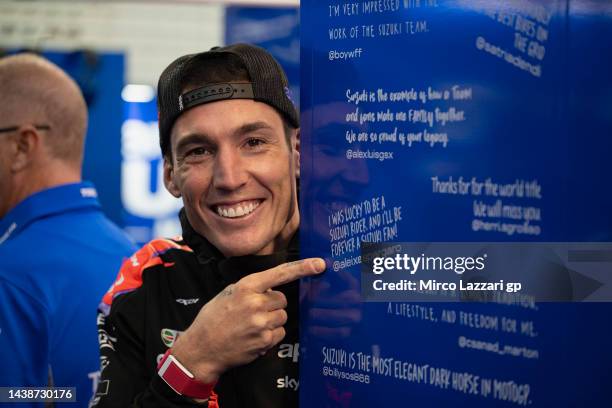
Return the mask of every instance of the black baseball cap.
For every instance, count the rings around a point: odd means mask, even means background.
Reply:
[[[211,102],[230,99],[250,99],[268,104],[274,108],[295,128],[299,128],[299,114],[290,98],[287,78],[282,68],[272,55],[262,48],[247,44],[236,44],[223,47],[215,47],[205,52],[185,55],[172,62],[161,74],[158,84],[158,105],[160,144],[163,155],[169,151],[171,129],[177,118],[184,112],[192,107]],[[185,84],[190,81],[189,75],[197,69],[197,64],[224,53],[235,55],[248,73],[249,81],[239,80],[220,83],[203,83],[197,88],[184,92]]]

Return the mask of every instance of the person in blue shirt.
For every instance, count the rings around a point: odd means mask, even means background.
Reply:
[[[30,54],[21,54],[0,59],[0,356],[0,387],[76,387],[76,406],[86,407],[95,388],[100,364],[95,314],[99,300],[112,283],[122,262],[136,249],[122,231],[103,215],[93,184],[81,181],[81,169],[87,121],[86,104],[76,83],[59,68],[41,57]]]

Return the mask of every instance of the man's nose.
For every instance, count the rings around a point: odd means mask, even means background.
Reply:
[[[220,149],[216,155],[213,173],[213,186],[218,189],[225,190],[235,190],[247,183],[248,175],[245,168],[245,164],[243,159],[238,152],[231,149]]]

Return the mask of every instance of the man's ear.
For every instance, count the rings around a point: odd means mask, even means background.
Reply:
[[[292,151],[294,156],[294,160],[295,172],[297,178],[301,177],[300,176],[300,128],[296,128],[292,133],[291,139]]]
[[[12,149],[11,171],[18,172],[29,166],[37,160],[40,160],[40,151],[43,142],[41,134],[37,129],[30,125],[25,125],[27,126],[20,127],[13,140]]]
[[[164,183],[166,188],[173,196],[177,198],[181,197],[181,193],[180,190],[174,181],[174,170],[172,162],[172,159],[165,155],[164,156],[164,167],[163,171],[164,177]]]

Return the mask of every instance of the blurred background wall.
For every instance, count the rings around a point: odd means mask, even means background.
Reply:
[[[181,55],[206,50],[214,46],[238,42],[254,43],[268,49],[284,67],[291,83],[292,99],[299,104],[299,0],[185,1],[22,1],[2,0],[0,4],[0,53],[7,54],[28,50],[43,54],[68,72],[79,83],[88,103],[90,120],[85,152],[84,178],[95,182],[105,213],[123,228],[137,243],[142,244],[155,237],[178,235],[180,230],[176,215],[182,203],[165,191],[162,179],[162,164],[158,142],[156,99],[156,85],[159,75],[170,62]]]

